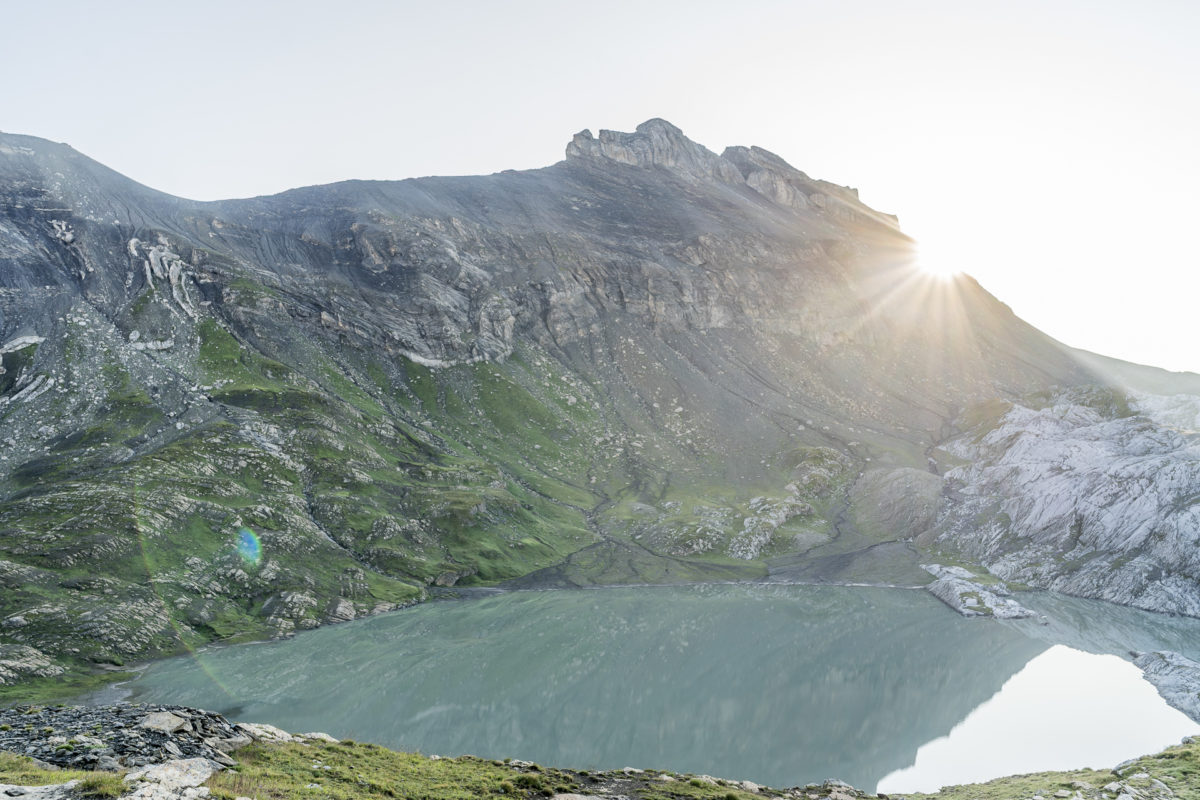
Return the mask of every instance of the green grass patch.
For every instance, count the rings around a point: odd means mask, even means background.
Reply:
[[[264,356],[239,342],[229,331],[212,318],[206,318],[197,327],[201,341],[197,364],[206,383],[223,382],[226,393],[249,392],[256,390],[280,392],[290,384],[294,376],[292,370],[284,364]]]
[[[16,685],[0,685],[0,706],[6,707],[14,705],[35,704],[45,704],[76,699],[82,694],[99,689],[108,684],[132,679],[135,673],[123,671],[98,671],[76,664],[64,674],[53,677],[28,679]]]
[[[31,758],[0,750],[0,783],[24,786],[41,786],[62,783],[72,780],[83,780],[94,777],[99,773],[76,770],[48,770],[36,766]],[[113,773],[104,773],[111,776]]]
[[[651,784],[636,793],[638,797],[645,800],[762,800],[762,795],[748,792],[722,781],[715,785],[696,778],[681,780]]]
[[[420,798],[424,800],[472,800],[494,796],[539,797],[545,789],[569,788],[572,778],[550,769],[535,776],[506,765],[467,756],[434,760],[422,755],[396,752],[376,745],[347,741],[337,744],[251,745],[237,751],[239,770],[215,774],[207,784],[217,800],[231,800],[242,795],[268,800],[316,797],[349,800],[361,798]]]
[[[95,772],[81,779],[75,790],[80,797],[87,798],[117,798],[126,792],[128,786],[120,775],[113,773]]]

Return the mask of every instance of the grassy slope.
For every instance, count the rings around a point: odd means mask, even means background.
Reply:
[[[121,346],[73,326],[63,344],[64,384],[87,384],[97,399],[88,407],[69,393],[54,398],[49,414],[79,425],[53,441],[50,454],[23,462],[0,487],[0,564],[13,571],[0,598],[0,618],[21,614],[26,624],[0,629],[0,641],[32,645],[72,668],[63,686],[75,686],[91,668],[176,652],[215,640],[241,642],[324,622],[339,597],[360,615],[422,599],[429,583],[495,584],[561,565],[568,583],[623,583],[756,578],[766,573],[762,561],[729,559],[721,549],[738,531],[750,497],[780,495],[796,466],[783,457],[751,486],[719,485],[720,458],[699,459],[668,427],[631,429],[640,412],[530,344],[505,361],[436,369],[320,336],[257,329],[252,306],[272,291],[241,277],[227,290],[225,307],[206,311],[194,322],[172,320],[175,348],[151,357],[159,371],[150,375]],[[817,513],[780,529],[782,547],[809,527],[817,539],[827,535],[829,498],[813,495]],[[127,310],[129,329],[152,330],[167,300],[148,291]],[[261,542],[261,560],[254,564],[238,554],[239,531],[250,528]],[[709,550],[692,546],[699,517],[725,514],[717,530],[705,521]],[[705,462],[715,477],[672,484],[671,476],[696,469]],[[176,380],[188,403],[165,399],[161,380]],[[28,685],[31,692],[51,691],[60,679]],[[33,697],[0,686],[0,700]],[[646,502],[657,503],[655,517],[645,519]],[[305,600],[287,607],[289,593]]]
[[[13,472],[0,512],[3,558],[22,570],[20,583],[0,598],[0,616],[33,610],[13,638],[55,654],[74,649],[74,663],[122,663],[129,658],[163,653],[215,639],[257,638],[271,632],[263,623],[264,603],[286,591],[350,599],[360,613],[421,598],[423,585],[444,578],[491,584],[548,565],[594,540],[583,514],[594,502],[592,495],[560,476],[585,471],[572,462],[585,448],[556,433],[555,423],[515,383],[485,364],[441,376],[411,362],[371,383],[317,352],[306,374],[260,354],[211,317],[198,324],[197,377],[222,413],[147,447],[145,431],[166,427],[162,412],[117,363],[104,365],[108,391],[96,422],[58,441],[51,456],[30,461]],[[97,623],[97,634],[68,642],[81,613],[94,604],[111,607],[117,600],[141,603],[143,613],[114,613]],[[261,540],[263,561],[249,564],[236,552],[237,531],[249,527]],[[538,433],[517,439],[504,435],[514,413],[539,414]],[[120,635],[141,627],[145,617],[164,610],[171,620],[140,638]],[[323,601],[303,610],[299,626],[322,619]],[[544,441],[546,450],[536,462],[522,453]],[[499,399],[468,406],[462,392]],[[136,448],[133,459],[112,458],[114,448]],[[482,423],[488,428],[472,440],[463,434]]]

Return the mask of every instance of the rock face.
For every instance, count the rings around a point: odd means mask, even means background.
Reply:
[[[977,409],[1065,390],[1144,376],[1138,367],[1084,357],[1032,329],[967,277],[943,284],[921,276],[894,218],[865,206],[854,190],[811,178],[760,147],[732,147],[716,155],[660,119],[629,133],[578,134],[564,161],[544,169],[478,177],[342,183],[247,200],[197,203],[154,192],[59,144],[0,134],[0,644],[31,649],[0,659],[0,678],[44,654],[61,663],[115,663],[217,638],[281,635],[391,609],[422,599],[427,587],[524,579],[564,584],[674,579],[741,579],[762,575],[770,564],[845,564],[861,553],[901,552],[915,571],[910,539],[966,550],[1014,575],[1031,569],[1010,547],[999,557],[959,510],[987,496],[1008,502],[1013,489],[985,466],[1002,457],[1000,440],[985,445],[945,489],[929,458],[979,447],[963,435]],[[1185,540],[1183,522],[1132,544],[1113,560],[1028,581],[1191,614],[1192,568],[1168,561]],[[1105,574],[1133,575],[1137,556],[1154,552],[1137,590],[1110,594]],[[1187,501],[1179,492],[1144,510],[1165,521]],[[1045,548],[1067,547],[1056,533]]]
[[[76,800],[79,796],[76,787],[80,781],[75,780],[60,784],[53,784],[45,786],[22,786],[0,783],[0,792],[7,797],[19,797],[23,800]]]
[[[1169,397],[1075,388],[998,409],[1003,412],[942,445],[943,452],[965,462],[944,475],[952,490],[937,535],[979,560],[998,576],[1079,596],[1096,597],[1151,610],[1200,616],[1200,509],[1196,495],[1200,482],[1200,398],[1188,394]]]
[[[602,129],[597,140],[587,129],[578,133],[567,147],[566,154],[568,160],[608,159],[623,164],[641,167],[657,167],[694,180],[707,181],[712,180],[734,184],[743,182],[742,175],[734,163],[713,153],[702,146],[686,138],[680,129],[662,119],[652,119],[638,126],[636,132],[630,134]]]
[[[52,658],[34,648],[24,645],[0,645],[0,684],[14,684],[24,678],[42,678],[60,675],[66,670],[60,665],[56,664]],[[14,621],[19,628],[21,624],[21,618],[10,618],[10,625]]]

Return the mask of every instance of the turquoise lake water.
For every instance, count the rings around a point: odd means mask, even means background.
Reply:
[[[504,593],[461,600],[442,600],[387,615],[312,631],[286,641],[218,648],[152,664],[126,688],[138,701],[188,704],[296,731],[317,731],[429,754],[510,757],[575,768],[651,767],[789,786],[837,777],[865,790],[909,791],[1039,769],[1105,766],[1171,744],[1200,727],[1166,705],[1121,654],[1130,649],[1173,649],[1199,657],[1200,623],[1041,594],[1021,599],[1046,614],[1048,624],[961,618],[922,590],[792,585],[714,585]]]

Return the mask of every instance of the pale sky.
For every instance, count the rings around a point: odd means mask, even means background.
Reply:
[[[1200,733],[1200,725],[1167,704],[1136,666],[1114,655],[1097,655],[1056,644],[1027,663],[991,698],[976,708],[947,734],[919,747],[913,764],[884,776],[875,790],[882,793],[936,792],[944,786],[987,781],[1008,775],[1081,768],[1103,769],[1137,754],[1156,752],[1177,743],[1182,737]]]
[[[714,151],[731,144],[759,144],[815,177],[858,187],[867,204],[897,214],[933,266],[964,269],[1027,320],[1068,344],[1161,367],[1200,371],[1200,349],[1193,345],[1200,270],[1194,238],[1200,198],[1200,2],[1072,0],[741,2],[294,2],[0,2],[0,129],[62,141],[150,186],[197,200],[246,196],[343,179],[486,173],[558,162],[571,135],[582,128],[629,130],[649,117],[664,117]]]

